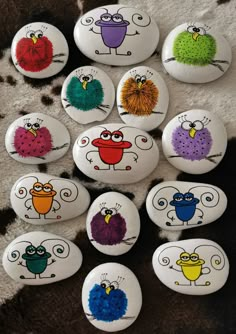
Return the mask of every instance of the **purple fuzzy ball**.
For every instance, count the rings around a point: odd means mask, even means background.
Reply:
[[[196,132],[194,138],[191,138],[188,130],[184,130],[180,125],[174,131],[172,135],[172,144],[175,151],[178,155],[185,159],[193,161],[196,160],[201,160],[205,158],[209,153],[211,149],[212,145],[212,138],[209,130],[205,128]]]
[[[123,239],[125,235],[126,231],[126,222],[124,218],[118,213],[111,217],[109,222],[108,225],[105,221],[105,217],[99,211],[93,218],[91,222],[91,231],[93,239],[97,242],[103,245],[115,245],[120,243]]]

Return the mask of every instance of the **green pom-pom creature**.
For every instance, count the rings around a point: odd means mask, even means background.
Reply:
[[[217,48],[216,41],[211,35],[207,33],[206,29],[210,27],[198,27],[194,25],[189,25],[186,31],[179,33],[174,42],[173,51],[174,57],[169,58],[164,62],[176,61],[184,64],[196,66],[201,66],[212,65],[216,67],[221,71],[224,72],[224,70],[220,64],[220,63],[229,64],[229,62],[224,60],[214,60]]]
[[[94,109],[98,109],[104,113],[108,112],[103,109],[109,108],[109,105],[102,104],[104,97],[104,93],[102,85],[100,81],[94,78],[96,71],[91,74],[83,74],[81,70],[76,73],[77,76],[73,76],[70,81],[67,87],[66,92],[66,96],[63,100],[67,102],[66,108],[73,106],[74,107],[85,112]]]

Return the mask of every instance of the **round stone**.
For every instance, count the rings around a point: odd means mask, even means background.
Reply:
[[[28,77],[38,79],[48,78],[58,73],[63,69],[67,62],[69,54],[69,50],[67,42],[63,34],[55,26],[42,22],[33,22],[22,27],[16,34],[13,39],[11,49],[11,54],[13,63],[19,72]]]
[[[122,194],[115,192],[108,192],[99,196],[91,205],[86,220],[86,225],[88,237],[94,247],[104,254],[113,255],[120,255],[128,252],[137,240],[140,230],[140,217],[137,208],[131,200]]]
[[[60,236],[46,232],[38,231],[34,231],[21,235],[11,242],[4,251],[2,261],[3,267],[7,274],[14,280],[23,284],[30,285],[43,285],[53,283],[67,278],[75,274],[80,268],[82,264],[82,254],[79,248],[72,242]]]
[[[39,113],[31,113],[16,119],[9,127],[5,136],[5,145],[7,151],[12,158],[22,163],[31,164],[41,164],[57,160],[65,154],[69,148],[70,144],[70,136],[68,130],[61,122],[54,118],[45,114]]]
[[[180,293],[190,295],[206,295],[215,292],[223,287],[227,280],[229,272],[229,262],[227,256],[222,248],[216,243],[210,240],[204,239],[191,239],[187,240],[184,240],[166,243],[157,248],[153,255],[152,263],[155,272],[160,281],[169,288]]]
[[[157,47],[159,39],[159,30],[155,20],[146,13],[136,8],[122,5],[108,5],[91,10],[83,15],[76,24],[74,30],[74,35],[75,43],[83,54],[95,61],[106,64],[119,66],[135,64],[143,61],[151,56]]]
[[[115,93],[115,89],[112,81],[105,72],[98,68],[91,66],[85,66],[77,69],[70,73],[63,84],[61,96],[63,106],[70,117],[79,123],[84,124],[90,123],[96,121],[102,121],[109,115],[114,105]]]
[[[105,263],[94,268],[86,277],[82,289],[82,305],[86,316],[93,326],[107,332],[114,332],[123,330],[130,326],[137,318],[142,306],[142,292],[138,281],[136,277],[130,269],[118,263]]]
[[[149,131],[159,126],[165,118],[167,112],[169,101],[169,95],[167,87],[161,76],[152,68],[145,66],[140,66],[132,69],[125,73],[125,74],[120,81],[117,90],[117,104],[119,115],[124,123],[140,128],[146,131]]]
[[[185,23],[178,26],[171,31],[165,40],[162,50],[162,62],[167,72],[176,79],[188,83],[206,83],[217,79],[225,73],[229,67],[232,59],[232,53],[230,45],[224,37],[212,27],[207,26],[201,22],[197,22],[192,24]]]
[[[93,127],[87,130],[80,135],[75,142],[73,149],[73,158],[78,168],[86,175],[98,181],[115,184],[124,184],[135,183],[149,175],[156,167],[159,160],[159,150],[153,138],[146,132],[137,128],[117,123],[105,124]]]
[[[162,139],[162,145],[164,154],[170,163],[175,167],[180,170],[190,174],[202,174],[208,172],[216,167],[224,157],[227,145],[227,134],[223,123],[216,114],[205,110],[196,109],[187,111],[180,114],[175,117],[168,123],[164,129]]]

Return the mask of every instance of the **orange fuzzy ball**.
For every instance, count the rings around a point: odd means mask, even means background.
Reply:
[[[141,88],[139,88],[137,83],[134,78],[128,78],[125,82],[122,88],[121,93],[121,104],[124,109],[130,114],[138,116],[147,116],[151,114],[156,105],[158,101],[159,92],[157,88],[154,83],[150,80],[148,80],[144,83],[143,83]]]

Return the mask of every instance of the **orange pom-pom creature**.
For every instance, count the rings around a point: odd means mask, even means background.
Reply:
[[[121,113],[121,115],[130,114],[137,116],[148,116],[154,113],[160,113],[153,111],[158,101],[159,94],[159,90],[153,82],[153,81],[149,79],[152,75],[152,74],[149,70],[146,75],[139,76],[134,70],[134,76],[132,76],[126,80],[121,90],[121,107],[126,111]]]

